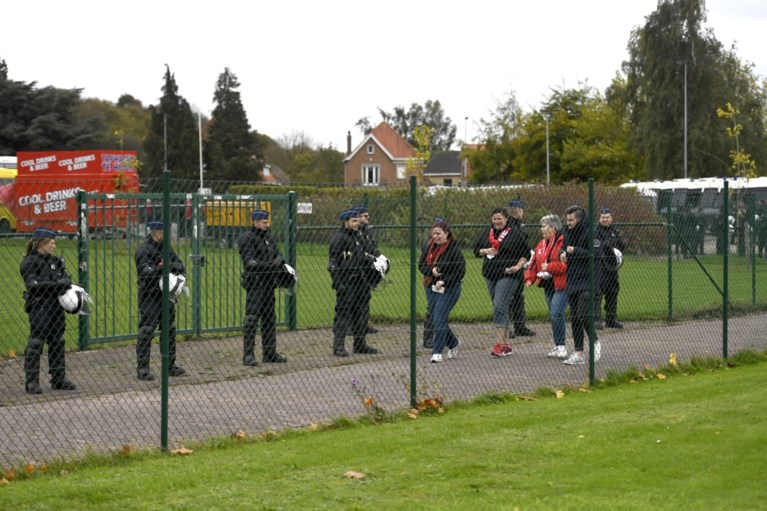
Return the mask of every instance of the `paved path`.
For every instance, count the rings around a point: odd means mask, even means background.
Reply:
[[[325,329],[278,333],[279,350],[289,356],[289,363],[248,368],[241,364],[241,338],[197,339],[179,343],[179,359],[190,374],[170,380],[169,403],[169,441],[171,448],[187,442],[244,431],[249,434],[325,422],[341,416],[357,416],[366,413],[361,399],[370,394],[388,411],[409,407],[409,326],[394,324],[367,338],[383,352],[378,355],[353,355],[345,360],[331,356],[331,333]],[[135,379],[135,347],[127,344],[67,355],[69,377],[79,385],[75,392],[52,391],[42,377],[44,395],[32,396],[23,393],[22,358],[0,361],[0,467],[82,455],[85,450],[116,452],[126,443],[136,448],[160,446],[160,382],[140,382]],[[490,392],[527,393],[538,388],[586,383],[588,366],[564,366],[560,361],[544,357],[550,346],[548,324],[532,325],[538,336],[514,340],[514,355],[503,358],[489,357],[493,326],[485,324],[462,324],[454,327],[462,343],[458,359],[429,365],[429,352],[418,346],[417,382],[420,398],[439,394],[448,401],[469,399]],[[668,362],[671,352],[683,361],[694,355],[722,357],[722,321],[699,321],[672,324],[644,323],[626,324],[627,329],[599,331],[604,357],[597,365],[597,377],[604,377],[609,369],[624,370],[630,367],[658,367]],[[730,319],[729,354],[748,349],[764,349],[767,345],[767,313]],[[154,350],[152,363],[158,372],[159,357]]]

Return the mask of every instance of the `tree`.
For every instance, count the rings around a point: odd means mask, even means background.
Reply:
[[[165,82],[162,88],[163,95],[158,106],[153,106],[149,108],[151,118],[149,132],[143,144],[145,155],[145,159],[142,169],[142,177],[160,177],[165,167],[167,154],[167,166],[174,178],[187,179],[195,179],[199,174],[198,146],[199,142],[196,123],[189,104],[184,98],[178,95],[178,88],[174,76],[166,64]],[[165,149],[165,132],[167,127],[167,153]]]
[[[622,94],[629,113],[634,134],[631,142],[645,163],[645,177],[665,179],[684,176],[684,111],[688,113],[688,177],[722,175],[721,162],[728,157],[728,140],[717,121],[716,108],[729,102],[737,105],[742,113],[744,132],[752,136],[753,147],[759,147],[759,158],[766,152],[764,126],[764,92],[757,86],[750,69],[740,63],[733,50],[725,51],[710,29],[705,29],[705,0],[660,0],[656,11],[646,18],[645,25],[634,30],[629,41],[629,60],[622,64],[627,83],[625,89],[608,91],[608,101],[613,93]],[[684,100],[685,90],[688,96],[686,106]]]
[[[456,128],[449,117],[445,117],[443,109],[439,101],[427,100],[423,106],[413,103],[407,112],[403,106],[395,107],[392,113],[379,108],[378,110],[383,122],[387,123],[413,146],[416,146],[415,130],[420,126],[427,126],[431,128],[432,134],[429,143],[430,151],[449,150],[455,140]],[[364,135],[368,135],[373,129],[369,120],[366,116],[355,123]]]
[[[218,79],[214,95],[215,106],[208,131],[207,150],[208,176],[213,180],[246,180],[253,181],[260,180],[263,161],[262,149],[258,144],[259,139],[250,132],[250,126],[238,91],[239,83],[236,76],[226,67]]]
[[[491,112],[489,120],[480,119],[480,130],[477,147],[465,146],[461,156],[467,159],[472,171],[470,182],[474,184],[509,182],[515,180],[513,162],[517,152],[517,139],[521,133],[524,115],[517,101],[514,91],[510,91],[504,101],[498,103],[495,110]]]

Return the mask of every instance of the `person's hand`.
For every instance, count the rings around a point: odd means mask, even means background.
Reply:
[[[531,281],[527,281],[526,283],[525,281],[525,286],[528,287],[529,287],[533,284],[532,283]]]
[[[565,252],[561,252],[563,253],[560,253],[560,260],[562,263],[566,263],[567,261],[567,256]]]
[[[543,263],[541,266],[541,270],[543,271],[547,271],[548,269],[548,263]]]
[[[432,268],[432,274],[434,277],[438,277],[441,276],[441,272],[438,267],[436,267],[436,266]]]
[[[435,283],[435,287],[438,289],[442,289],[444,286],[445,285],[444,281],[440,280],[439,280]]]

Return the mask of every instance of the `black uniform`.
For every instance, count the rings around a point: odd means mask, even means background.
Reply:
[[[26,300],[25,309],[29,316],[30,334],[25,352],[24,367],[27,393],[40,393],[39,380],[40,360],[45,343],[48,343],[48,361],[51,385],[55,389],[73,390],[75,386],[66,379],[65,358],[65,312],[58,301],[58,297],[72,286],[72,280],[66,270],[63,258],[33,250],[29,255],[25,256],[20,265],[20,272],[26,288],[25,296]]]
[[[363,248],[365,253],[377,258],[381,254],[371,230],[367,225],[360,225],[358,233],[362,241]],[[374,333],[378,331],[369,326],[370,308],[370,303],[371,295],[368,293],[367,303],[363,309],[363,319],[367,333]],[[373,289],[383,278],[379,272],[373,268],[368,267],[368,270],[366,278]]]
[[[601,304],[603,295],[605,300],[605,322],[607,327],[622,327],[617,320],[617,306],[619,290],[619,274],[613,249],[617,249],[622,252],[626,250],[626,245],[617,228],[611,225],[606,227],[600,224],[596,228],[595,237],[599,242],[602,252],[603,260],[602,269],[596,290],[595,313],[595,322],[601,322]]]
[[[526,316],[524,296],[524,285],[518,285],[510,304],[509,316],[514,328],[509,334],[513,339],[514,335],[525,336],[532,336],[536,334],[526,326]],[[509,217],[508,226],[516,231],[524,238],[524,242],[528,249],[524,257],[529,261],[531,257],[527,233],[522,227],[521,221],[513,217]],[[522,280],[524,273],[524,269],[518,272]],[[515,260],[512,264],[516,264]]]
[[[137,370],[139,379],[151,380],[155,378],[149,370],[149,364],[151,352],[151,342],[156,328],[160,325],[162,314],[162,290],[159,284],[162,274],[162,243],[155,241],[151,236],[136,249],[135,258],[138,280],[138,302],[140,314],[138,339],[136,347],[137,361]],[[169,375],[174,376],[184,375],[185,370],[176,365],[176,341],[175,306],[172,300],[169,304]],[[184,265],[174,251],[170,248],[170,272],[180,276],[185,273]]]
[[[365,241],[357,231],[343,227],[330,238],[328,270],[331,276],[333,288],[336,292],[335,316],[333,326],[333,351],[336,356],[348,356],[343,342],[348,329],[354,337],[354,352],[372,354],[378,351],[366,344],[367,319],[365,312],[369,306],[371,290],[370,278],[375,257],[365,251]]]
[[[255,338],[260,321],[261,325],[263,362],[284,362],[288,360],[276,352],[276,325],[275,296],[276,280],[284,265],[283,257],[271,236],[270,230],[263,230],[254,227],[240,235],[237,241],[243,266],[242,286],[246,291],[246,311],[244,321],[243,362],[247,365],[257,365],[254,354]]]

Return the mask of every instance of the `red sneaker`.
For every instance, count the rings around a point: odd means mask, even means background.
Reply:
[[[492,356],[502,357],[507,356],[512,354],[512,348],[510,344],[506,343],[496,343],[491,352]]]

